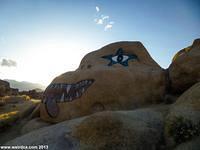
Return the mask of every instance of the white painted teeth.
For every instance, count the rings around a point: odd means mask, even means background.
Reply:
[[[68,84],[66,89],[67,91],[67,95],[71,87],[71,84]]]
[[[65,94],[63,93],[61,98],[61,102],[64,102],[65,96]]]
[[[53,84],[49,86],[51,87],[49,88],[59,88],[60,86],[60,84]]]
[[[79,93],[77,91],[76,93],[76,97],[78,98],[79,97]]]
[[[86,90],[93,82],[93,80],[83,80],[79,82],[78,82],[75,84],[56,83],[53,83],[49,85],[45,91],[45,98],[43,100],[44,104],[47,101],[48,97],[49,95],[53,101],[54,98],[55,100],[56,98],[60,102],[68,102],[73,101],[73,100],[81,97],[82,95]],[[60,96],[60,101],[58,98],[58,96]],[[51,91],[48,90],[51,89]]]
[[[61,89],[66,88],[67,92],[68,93],[70,89],[72,86],[72,85],[77,88],[83,87],[88,85],[92,84],[93,81],[91,80],[84,80],[80,82],[75,84],[62,84],[56,83],[52,84],[47,88],[54,88]]]
[[[82,91],[82,95],[85,91],[85,88],[82,88],[81,93]]]

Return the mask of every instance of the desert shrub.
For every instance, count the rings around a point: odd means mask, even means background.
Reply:
[[[26,95],[22,95],[21,97],[25,100],[30,100],[31,99],[30,96]]]
[[[175,117],[175,118],[171,120],[168,122],[166,127],[167,129],[168,134],[173,137],[174,141],[178,144],[185,142],[191,139],[196,136],[200,135],[200,122],[197,124],[193,124],[191,120],[183,118],[184,117]]]
[[[1,131],[5,128],[9,127],[13,123],[19,118],[19,112],[17,111],[11,111],[13,112],[3,113],[5,114],[0,114],[0,131]]]
[[[7,103],[17,103],[21,101],[25,101],[30,100],[30,97],[26,95],[23,95],[19,96],[5,96],[1,99]]]

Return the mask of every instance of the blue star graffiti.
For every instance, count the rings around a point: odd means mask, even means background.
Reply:
[[[138,60],[138,57],[134,54],[124,54],[124,50],[121,48],[119,48],[116,53],[117,54],[112,55],[114,54],[103,56],[101,57],[110,61],[108,65],[109,66],[111,66],[115,64],[120,64],[124,66],[128,66],[128,61],[131,60]]]

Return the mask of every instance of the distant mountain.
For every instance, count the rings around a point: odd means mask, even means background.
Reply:
[[[10,87],[12,88],[16,88],[20,90],[18,91],[27,91],[35,89],[40,90],[38,89],[43,90],[46,88],[44,85],[43,85],[36,83],[34,83],[23,81],[22,82],[14,80],[6,79],[3,80],[6,81],[10,83]]]

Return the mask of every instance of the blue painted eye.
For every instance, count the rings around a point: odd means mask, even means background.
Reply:
[[[129,59],[129,56],[125,55],[120,55],[112,57],[112,60],[119,63],[122,62],[123,62]]]
[[[123,49],[121,48],[119,48],[116,53],[115,55],[107,55],[102,57],[102,58],[110,60],[110,64],[109,62],[108,66],[113,66],[111,65],[116,64],[118,63],[124,66],[128,66],[128,61],[132,59],[137,59],[138,61],[138,57],[134,54],[124,54]]]

